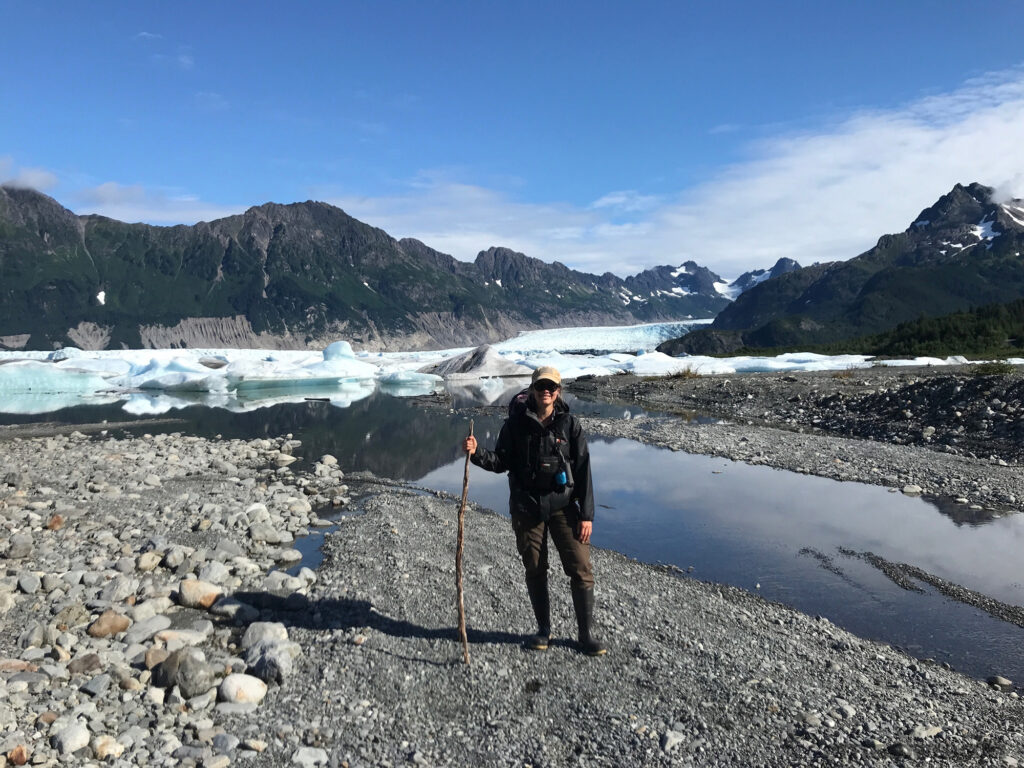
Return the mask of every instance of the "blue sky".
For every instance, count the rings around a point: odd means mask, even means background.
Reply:
[[[729,278],[789,255],[805,263],[853,257],[911,220],[956,182],[979,181],[1024,197],[1024,4],[1007,0],[874,2],[454,2],[296,3],[0,2],[0,111],[0,180],[39,188],[77,213],[97,212],[124,220],[168,224],[209,220],[269,201],[326,200],[397,237],[412,236],[466,261],[497,244],[588,271],[630,274],[647,267],[692,259]]]

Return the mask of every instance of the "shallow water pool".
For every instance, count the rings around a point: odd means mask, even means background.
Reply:
[[[922,592],[904,590],[867,561],[843,551],[870,552],[894,562],[909,564],[1012,605],[1024,603],[1018,556],[1024,540],[1024,516],[1016,515],[970,524],[958,523],[924,499],[907,497],[880,487],[837,481],[719,459],[669,451],[627,440],[591,441],[597,507],[593,543],[644,561],[675,565],[699,579],[739,586],[813,615],[821,615],[859,635],[899,646],[919,657],[933,658],[979,678],[997,673],[1015,680],[1024,680],[1024,629],[944,596],[929,585],[915,582]],[[470,500],[497,511],[507,511],[507,478],[471,466]],[[418,484],[461,494],[463,461],[455,461],[420,478]]]

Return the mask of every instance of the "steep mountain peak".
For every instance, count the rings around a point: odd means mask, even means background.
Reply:
[[[1021,234],[1024,230],[1024,201],[1016,199],[995,202],[995,192],[992,188],[976,183],[965,186],[957,184],[950,193],[945,194],[931,207],[923,211],[906,232],[924,247],[931,247],[944,256],[952,249],[965,251],[976,244],[985,243],[987,249],[991,249],[999,238],[1007,232]]]
[[[627,297],[632,301],[644,301],[656,297],[674,297],[678,298],[697,295],[716,297],[714,284],[721,279],[718,275],[692,261],[688,261],[676,267],[664,265],[651,268],[625,279],[624,284],[624,301]]]
[[[478,253],[476,260],[478,262],[499,263],[528,261],[533,259],[520,252],[515,251],[509,248],[501,246],[493,246]]]
[[[505,288],[528,284],[543,279],[544,275],[552,270],[559,274],[568,274],[569,270],[559,262],[554,262],[550,265],[540,260],[505,247],[492,247],[479,253],[474,263],[487,280],[500,281]]]
[[[979,223],[993,203],[993,189],[976,182],[965,186],[957,183],[950,192],[940,197],[936,203],[922,211],[907,230],[930,228],[945,228],[966,225],[974,225]]]
[[[746,272],[734,280],[715,282],[714,287],[719,294],[729,299],[734,299],[751,288],[769,279],[797,270],[801,269],[800,264],[793,259],[781,257],[770,270],[762,269],[757,269]]]
[[[60,218],[74,217],[73,213],[62,206],[54,199],[32,188],[6,184],[0,184],[0,199],[6,208],[16,209],[23,213],[31,211],[33,215]]]
[[[254,217],[263,218],[273,221],[310,222],[332,220],[342,221],[349,223],[358,221],[339,208],[321,201],[307,200],[308,201],[284,204],[272,202],[268,202],[258,206],[252,206],[241,216],[250,218]]]
[[[0,185],[0,221],[4,221],[32,232],[34,237],[38,237],[44,249],[49,250],[55,241],[80,240],[82,228],[78,217],[52,198],[31,188],[11,185]],[[5,249],[4,243],[0,242],[0,256]]]
[[[775,264],[770,271],[772,278],[801,268],[801,265],[793,259],[785,257],[781,257]]]

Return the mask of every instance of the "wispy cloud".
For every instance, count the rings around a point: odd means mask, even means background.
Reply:
[[[748,160],[724,169],[698,186],[669,197],[657,197],[633,190],[608,192],[589,205],[523,203],[497,191],[444,179],[418,178],[405,194],[376,198],[341,196],[333,200],[351,213],[396,235],[415,237],[467,261],[489,245],[506,245],[545,260],[558,260],[586,271],[629,274],[657,264],[674,264],[692,258],[729,278],[748,269],[769,266],[784,255],[805,263],[848,259],[871,247],[880,235],[904,230],[918,213],[958,183],[977,181],[997,187],[1006,195],[1024,196],[1024,149],[1020,126],[1024,124],[1024,68],[974,78],[952,93],[928,96],[895,110],[864,111],[837,117],[818,129],[783,134],[749,145]]]
[[[167,67],[177,69],[183,71],[189,71],[195,68],[195,61],[192,55],[188,53],[167,54],[161,53],[157,53],[150,56],[150,60],[155,64],[162,67]]]
[[[139,185],[125,185],[114,182],[107,182],[97,186],[81,189],[74,193],[71,207],[79,214],[95,213],[126,222],[143,222],[155,224],[175,224],[208,221],[243,212],[247,206],[235,206],[217,205],[202,201],[196,196],[169,189],[152,189]]]
[[[162,39],[162,35],[145,31],[141,31],[135,35],[135,39],[144,40],[153,40]]]
[[[230,108],[230,104],[226,98],[220,93],[208,91],[201,91],[196,93],[195,97],[196,105],[201,109],[206,111],[217,112],[225,111]]]
[[[608,193],[592,203],[590,207],[597,209],[610,209],[628,212],[637,212],[654,209],[660,202],[658,196],[648,195],[643,195],[633,189]]]
[[[740,130],[740,125],[729,123],[724,123],[712,127],[707,131],[711,135],[717,135],[733,133]]]
[[[573,253],[597,219],[592,213],[566,205],[543,205],[511,201],[500,193],[478,186],[457,183],[443,178],[432,181],[430,173],[415,178],[406,194],[390,197],[336,196],[326,200],[351,214],[398,237],[409,236],[419,239],[436,249],[466,260],[472,259],[478,251],[493,245],[501,245],[549,260],[559,258],[559,245],[572,244]]]
[[[34,189],[41,192],[47,192],[55,188],[59,181],[58,176],[52,171],[43,168],[31,167],[18,167],[10,156],[0,157],[0,183],[14,187]]]
[[[180,189],[168,187],[149,187],[139,184],[123,184],[111,181],[92,186],[76,184],[74,178],[44,168],[21,166],[8,154],[0,157],[0,183],[11,187],[30,188],[57,196],[62,203],[78,214],[97,214],[128,222],[144,222],[154,224],[191,224],[201,221],[208,221],[243,212],[250,204],[230,205],[211,203]]]

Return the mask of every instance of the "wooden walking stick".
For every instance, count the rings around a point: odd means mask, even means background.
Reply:
[[[460,507],[458,515],[458,529],[456,559],[457,602],[458,612],[459,632],[463,647],[464,655],[464,663],[470,664],[464,602],[462,562],[464,546],[464,522],[468,490],[470,454],[467,450],[465,463],[463,488]],[[469,431],[469,437],[473,437],[473,420],[470,420]]]

